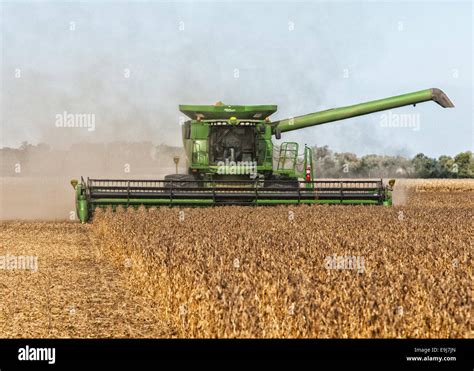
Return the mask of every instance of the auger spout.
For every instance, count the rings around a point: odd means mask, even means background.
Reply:
[[[382,111],[429,101],[434,101],[444,108],[450,108],[455,106],[444,92],[437,88],[432,88],[424,90],[377,100],[367,102],[354,105],[331,109],[308,114],[292,118],[285,119],[272,122],[272,126],[274,127],[274,131],[286,132],[312,126],[319,125],[331,122]]]

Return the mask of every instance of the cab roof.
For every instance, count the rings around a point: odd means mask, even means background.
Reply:
[[[191,119],[201,119],[205,120],[220,119],[229,119],[232,117],[239,119],[246,119],[263,120],[272,114],[277,111],[277,105],[226,105],[220,102],[219,102],[214,105],[180,105],[179,110]]]

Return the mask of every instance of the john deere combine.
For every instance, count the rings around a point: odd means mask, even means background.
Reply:
[[[174,174],[166,176],[163,180],[138,180],[84,179],[71,181],[76,193],[76,206],[79,219],[83,222],[87,221],[97,207],[140,206],[176,205],[181,206],[311,204],[366,204],[391,205],[391,193],[394,181],[384,185],[382,179],[368,180],[315,180],[314,175],[312,150],[305,146],[300,160],[298,143],[285,142],[280,145],[278,161],[274,167],[272,135],[279,139],[282,133],[381,111],[428,101],[434,101],[443,107],[453,107],[452,102],[441,90],[434,88],[354,105],[322,111],[283,120],[272,121],[268,118],[277,110],[277,105],[238,106],[219,103],[215,105],[181,105],[179,110],[190,119],[182,127],[182,135],[188,163],[188,174]]]

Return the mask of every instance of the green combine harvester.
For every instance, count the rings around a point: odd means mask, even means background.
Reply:
[[[301,159],[299,155],[299,145],[294,142],[285,142],[281,144],[276,168],[274,164],[272,136],[280,139],[282,133],[372,113],[433,100],[443,107],[455,107],[440,89],[434,88],[354,105],[326,110],[292,118],[275,121],[268,119],[277,109],[276,105],[241,106],[227,105],[219,102],[214,105],[180,105],[180,111],[191,119],[182,124],[182,135],[187,158],[188,174],[174,174],[165,176],[163,180],[93,179],[71,180],[76,193],[76,203],[77,215],[81,222],[88,221],[97,207],[105,208],[110,206],[114,209],[118,206],[202,206],[237,205],[322,204],[364,204],[391,205],[394,179],[384,185],[383,179],[367,180],[323,180],[314,178],[312,150],[305,145]]]

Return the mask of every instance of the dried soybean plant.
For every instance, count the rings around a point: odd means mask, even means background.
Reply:
[[[158,318],[170,328],[169,337],[316,337],[320,338],[411,337],[469,337],[472,273],[470,253],[474,236],[472,225],[474,205],[473,188],[454,193],[433,191],[439,184],[415,190],[406,206],[392,208],[372,206],[327,206],[273,207],[159,208],[100,212],[95,217],[92,229],[95,243],[129,274],[130,287],[138,295],[149,296],[158,306]]]

